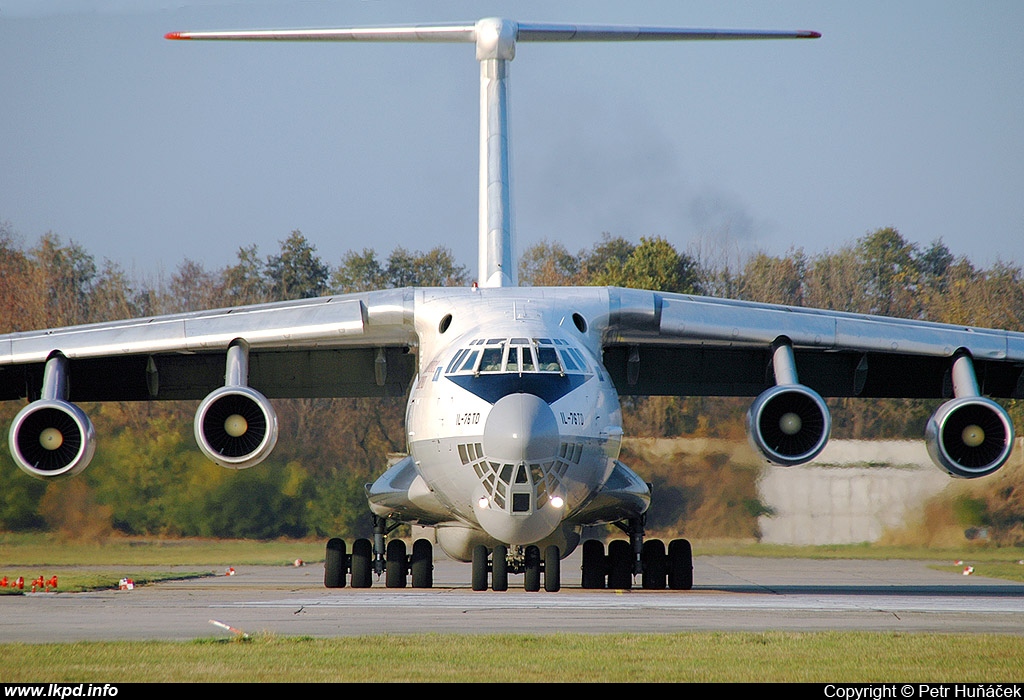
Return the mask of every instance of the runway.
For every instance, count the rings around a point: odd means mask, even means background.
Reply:
[[[319,637],[422,633],[586,633],[767,630],[813,631],[838,630],[1024,634],[1024,584],[936,570],[919,561],[820,560],[701,556],[694,559],[695,585],[693,591],[585,590],[578,588],[578,563],[571,558],[563,562],[561,591],[525,593],[520,576],[511,576],[509,592],[474,592],[469,588],[470,566],[446,560],[436,561],[434,589],[386,589],[380,581],[370,589],[324,589],[322,564],[295,567],[238,567],[232,576],[217,571],[209,577],[159,583],[130,590],[81,593],[45,593],[0,597],[0,638],[5,642],[47,642],[93,640],[181,640],[227,637],[237,633]]]

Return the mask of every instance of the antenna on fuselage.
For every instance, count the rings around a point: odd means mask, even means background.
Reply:
[[[472,23],[325,29],[215,31],[167,33],[166,39],[227,40],[421,42],[474,43],[480,68],[480,127],[479,144],[478,285],[482,287],[517,286],[517,276],[511,203],[507,63],[515,57],[516,42],[525,41],[633,41],[785,39],[818,38],[820,34],[812,31],[728,30],[620,26],[598,26],[518,22],[496,18],[488,18]]]

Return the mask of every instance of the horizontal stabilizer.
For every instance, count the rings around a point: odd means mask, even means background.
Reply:
[[[475,43],[478,38],[478,32],[495,25],[494,19],[473,23],[452,23],[383,27],[369,27],[171,32],[164,37],[171,40],[204,40],[333,41]],[[541,42],[580,41],[635,41],[780,39],[819,38],[821,33],[804,30],[742,30],[606,25],[585,25],[550,23],[514,22],[500,20],[501,24],[512,27],[515,41]]]

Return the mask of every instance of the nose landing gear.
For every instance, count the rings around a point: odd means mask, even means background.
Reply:
[[[490,574],[492,591],[504,591],[508,589],[508,573],[524,574],[524,589],[529,592],[539,592],[543,573],[544,591],[555,592],[560,589],[560,552],[558,546],[552,545],[546,547],[542,558],[540,548],[534,544],[524,547],[516,546],[511,549],[504,545],[496,545],[490,553],[485,545],[478,545],[473,549],[472,564],[472,590],[483,591],[487,589],[488,574]]]

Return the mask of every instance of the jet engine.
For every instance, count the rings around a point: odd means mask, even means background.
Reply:
[[[945,402],[929,419],[926,429],[926,444],[930,455],[935,464],[952,476],[960,478],[974,478],[988,475],[998,470],[1009,459],[1014,439],[1014,427],[1006,411],[991,399],[978,396],[965,396]]]
[[[824,401],[816,392],[805,386],[797,384],[774,386],[758,396],[748,411],[746,419],[747,432],[752,444],[766,459],[769,463],[781,466],[793,466],[809,462],[824,449],[830,435],[831,423],[830,413]]]
[[[747,432],[753,446],[773,465],[792,466],[809,462],[823,450],[830,436],[831,424],[830,412],[820,395],[808,387],[799,383],[792,346],[787,338],[779,337],[772,345],[772,369],[777,385],[759,394],[748,411],[746,421]]]
[[[84,470],[91,460],[95,451],[95,432],[91,421],[79,407],[64,400],[44,398],[31,403],[18,413],[11,426],[9,436],[10,449],[15,462],[25,472],[36,478],[49,478],[75,475]]]
[[[268,399],[258,392],[246,386],[225,386],[209,394],[198,407],[194,423],[195,437],[202,452],[216,464],[230,469],[245,469],[259,464],[271,453],[277,441],[278,429],[276,414]]]
[[[46,360],[40,398],[30,403],[17,414],[10,428],[9,437],[10,450],[15,461],[22,470],[34,477],[43,478],[69,476],[79,473],[87,467],[95,452],[95,432],[91,421],[79,407],[69,402],[69,362],[60,351],[53,351]]]

